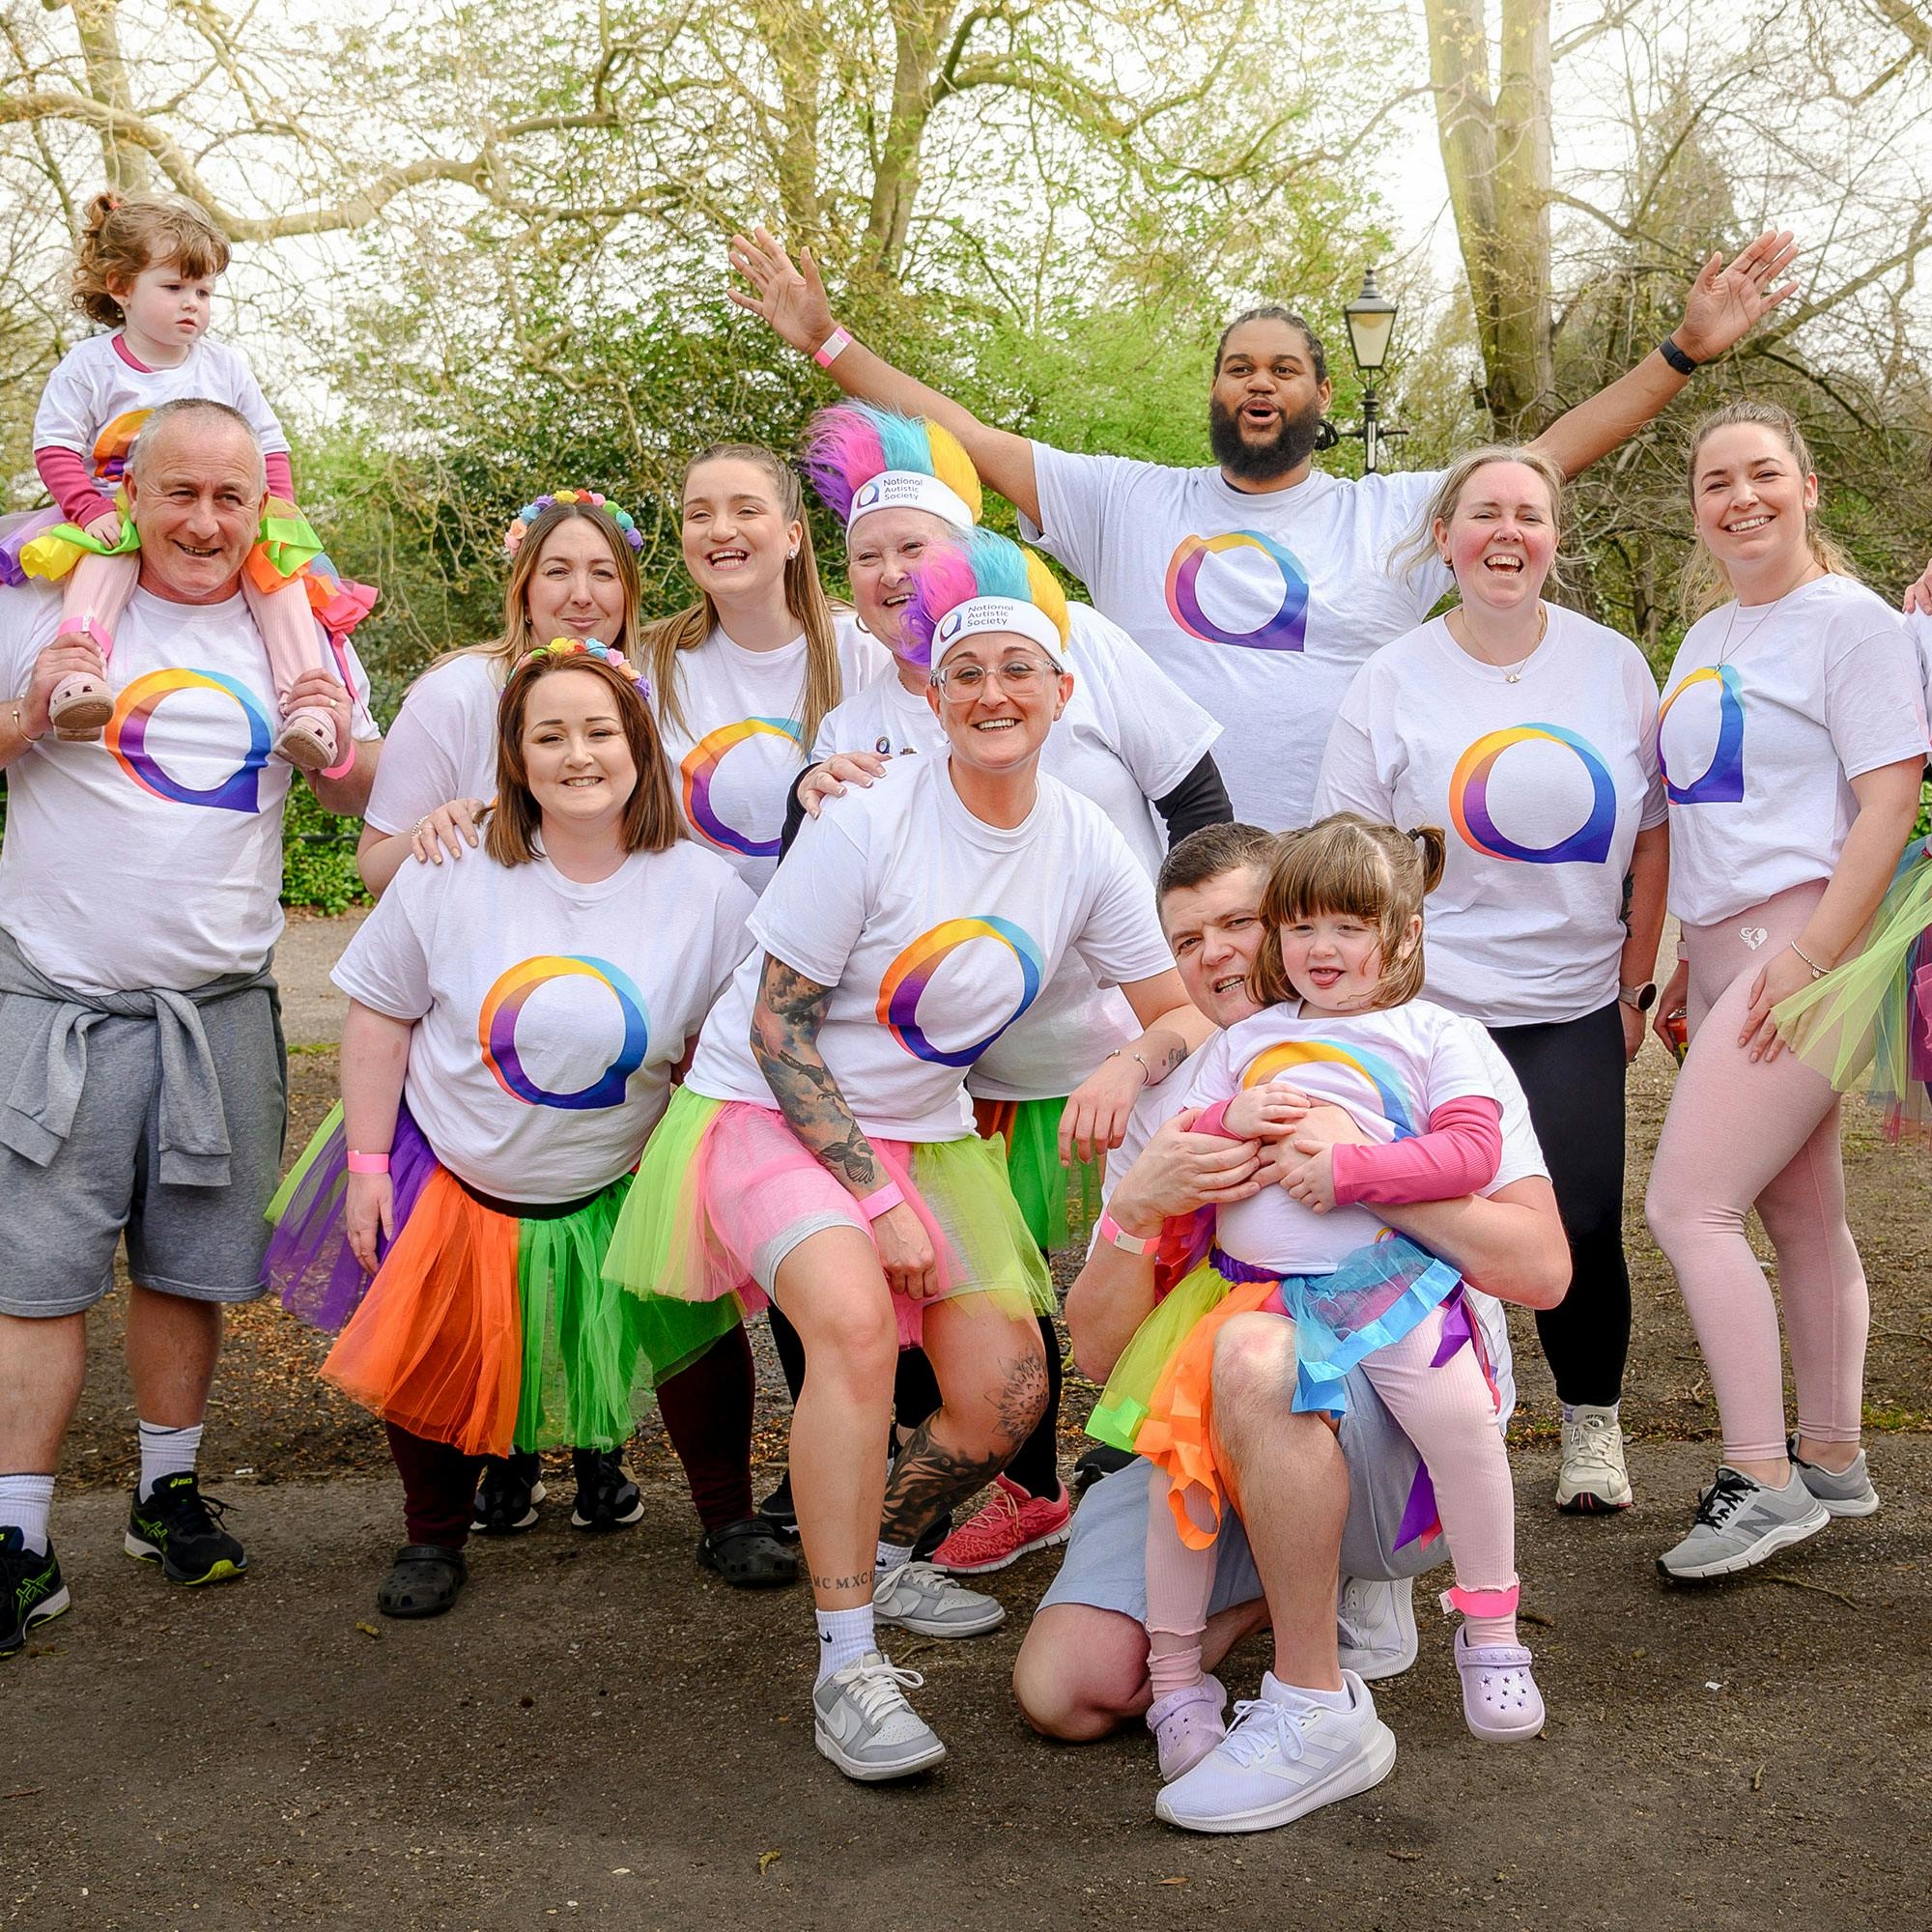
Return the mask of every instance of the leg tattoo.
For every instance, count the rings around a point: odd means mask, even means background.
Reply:
[[[981,1488],[1004,1468],[1037,1423],[1046,1402],[1047,1380],[1043,1362],[1031,1353],[1011,1366],[1003,1384],[988,1400],[993,1411],[991,1441],[984,1450],[956,1448],[940,1439],[935,1429],[949,1414],[944,1406],[929,1416],[913,1432],[895,1461],[887,1486],[881,1534],[888,1543],[911,1544],[945,1512]]]

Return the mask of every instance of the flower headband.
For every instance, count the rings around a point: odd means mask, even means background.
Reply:
[[[603,510],[614,521],[626,544],[634,551],[642,551],[643,539],[630,513],[609,500],[602,493],[579,490],[561,490],[542,495],[524,506],[506,528],[502,539],[505,557],[515,557],[530,526],[545,511],[558,503],[584,502]]]
[[[569,659],[577,655],[590,656],[601,660],[632,682],[641,696],[648,700],[650,695],[648,681],[638,675],[631,664],[611,647],[594,639],[556,638],[526,652],[513,667],[510,674],[512,678],[534,667],[549,669],[567,668]]]

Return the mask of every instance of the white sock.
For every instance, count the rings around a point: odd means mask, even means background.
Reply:
[[[26,1548],[36,1554],[45,1554],[48,1548],[48,1523],[51,1498],[55,1480],[53,1474],[24,1473],[0,1474],[0,1525],[14,1525],[21,1529]]]
[[[203,1433],[203,1424],[177,1429],[143,1421],[137,1424],[141,1469],[137,1499],[144,1502],[149,1499],[157,1481],[166,1475],[182,1472],[194,1473]]]
[[[1290,1707],[1299,1703],[1315,1704],[1339,1711],[1348,1711],[1354,1705],[1351,1693],[1346,1685],[1338,1690],[1316,1690],[1287,1685],[1267,1671],[1262,1680],[1261,1692],[1265,1699]]]
[[[819,1640],[819,1662],[817,1682],[822,1683],[839,1669],[876,1648],[874,1614],[870,1604],[843,1610],[815,1610],[815,1617]]]
[[[881,1577],[910,1561],[914,1545],[895,1545],[882,1539],[876,1545],[876,1575]]]

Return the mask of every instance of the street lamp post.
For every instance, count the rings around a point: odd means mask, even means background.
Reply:
[[[1352,357],[1363,382],[1360,423],[1340,433],[1360,440],[1364,446],[1364,469],[1371,474],[1378,469],[1381,442],[1406,434],[1404,430],[1380,424],[1376,381],[1386,360],[1398,306],[1381,294],[1377,286],[1374,268],[1366,269],[1360,293],[1343,308]]]

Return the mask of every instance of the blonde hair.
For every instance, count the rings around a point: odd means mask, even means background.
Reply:
[[[681,837],[682,826],[656,725],[649,705],[632,678],[602,658],[581,652],[567,657],[535,657],[512,669],[499,702],[496,799],[488,814],[485,842],[490,857],[507,867],[529,862],[536,856],[542,812],[530,790],[523,740],[530,696],[547,675],[582,671],[602,679],[615,695],[615,707],[636,769],[636,781],[619,828],[623,852],[667,850]]]
[[[1447,844],[1441,828],[1426,825],[1405,833],[1351,812],[1339,812],[1302,831],[1283,834],[1259,908],[1264,930],[1249,986],[1256,1001],[1265,1007],[1299,998],[1284,968],[1279,933],[1282,925],[1318,913],[1358,918],[1378,927],[1382,970],[1372,1006],[1378,1009],[1406,1004],[1420,992],[1424,980],[1423,943],[1419,935],[1407,952],[1409,923],[1422,914],[1424,897],[1441,882]]]
[[[1548,587],[1561,588],[1561,547],[1566,528],[1567,484],[1563,471],[1549,456],[1525,444],[1492,442],[1465,453],[1444,472],[1417,526],[1397,547],[1390,559],[1392,567],[1402,576],[1412,579],[1435,554],[1435,526],[1451,522],[1465,490],[1478,471],[1494,464],[1517,463],[1532,470],[1547,487],[1558,545],[1546,581]]]
[[[449,650],[433,659],[423,674],[456,659],[477,655],[488,660],[500,689],[510,670],[526,653],[551,639],[537,637],[530,625],[527,592],[549,539],[564,522],[577,518],[591,522],[608,543],[623,595],[618,634],[608,643],[620,656],[635,661],[639,635],[642,583],[637,556],[608,512],[582,497],[571,502],[553,502],[531,522],[513,557],[505,587],[503,628],[497,637],[483,643]]]
[[[1692,505],[1695,529],[1694,495],[1696,463],[1703,444],[1717,432],[1734,426],[1759,426],[1777,438],[1804,474],[1815,474],[1815,465],[1796,416],[1777,403],[1748,398],[1731,402],[1704,415],[1693,428],[1687,461],[1686,487]],[[1687,624],[1725,603],[1735,594],[1723,566],[1698,535],[1681,581],[1681,609]],[[1805,515],[1804,535],[1813,559],[1828,573],[1857,579],[1858,575],[1841,544],[1820,526],[1815,508]]]
[[[191,201],[152,196],[122,197],[105,191],[88,202],[71,276],[70,304],[92,320],[111,328],[126,319],[116,286],[125,293],[140,273],[155,265],[172,265],[190,280],[222,274],[231,261],[229,243],[209,215]]]
[[[810,748],[824,718],[843,697],[832,608],[820,582],[800,481],[788,465],[768,447],[747,443],[717,443],[702,449],[685,465],[679,496],[699,467],[714,461],[741,461],[764,472],[784,521],[798,523],[802,531],[796,554],[787,561],[784,577],[785,605],[806,638],[806,672],[800,742]],[[688,736],[694,735],[682,710],[677,675],[679,652],[699,648],[719,625],[719,613],[710,593],[700,590],[697,600],[684,610],[645,626],[644,644],[653,695],[662,717]]]

